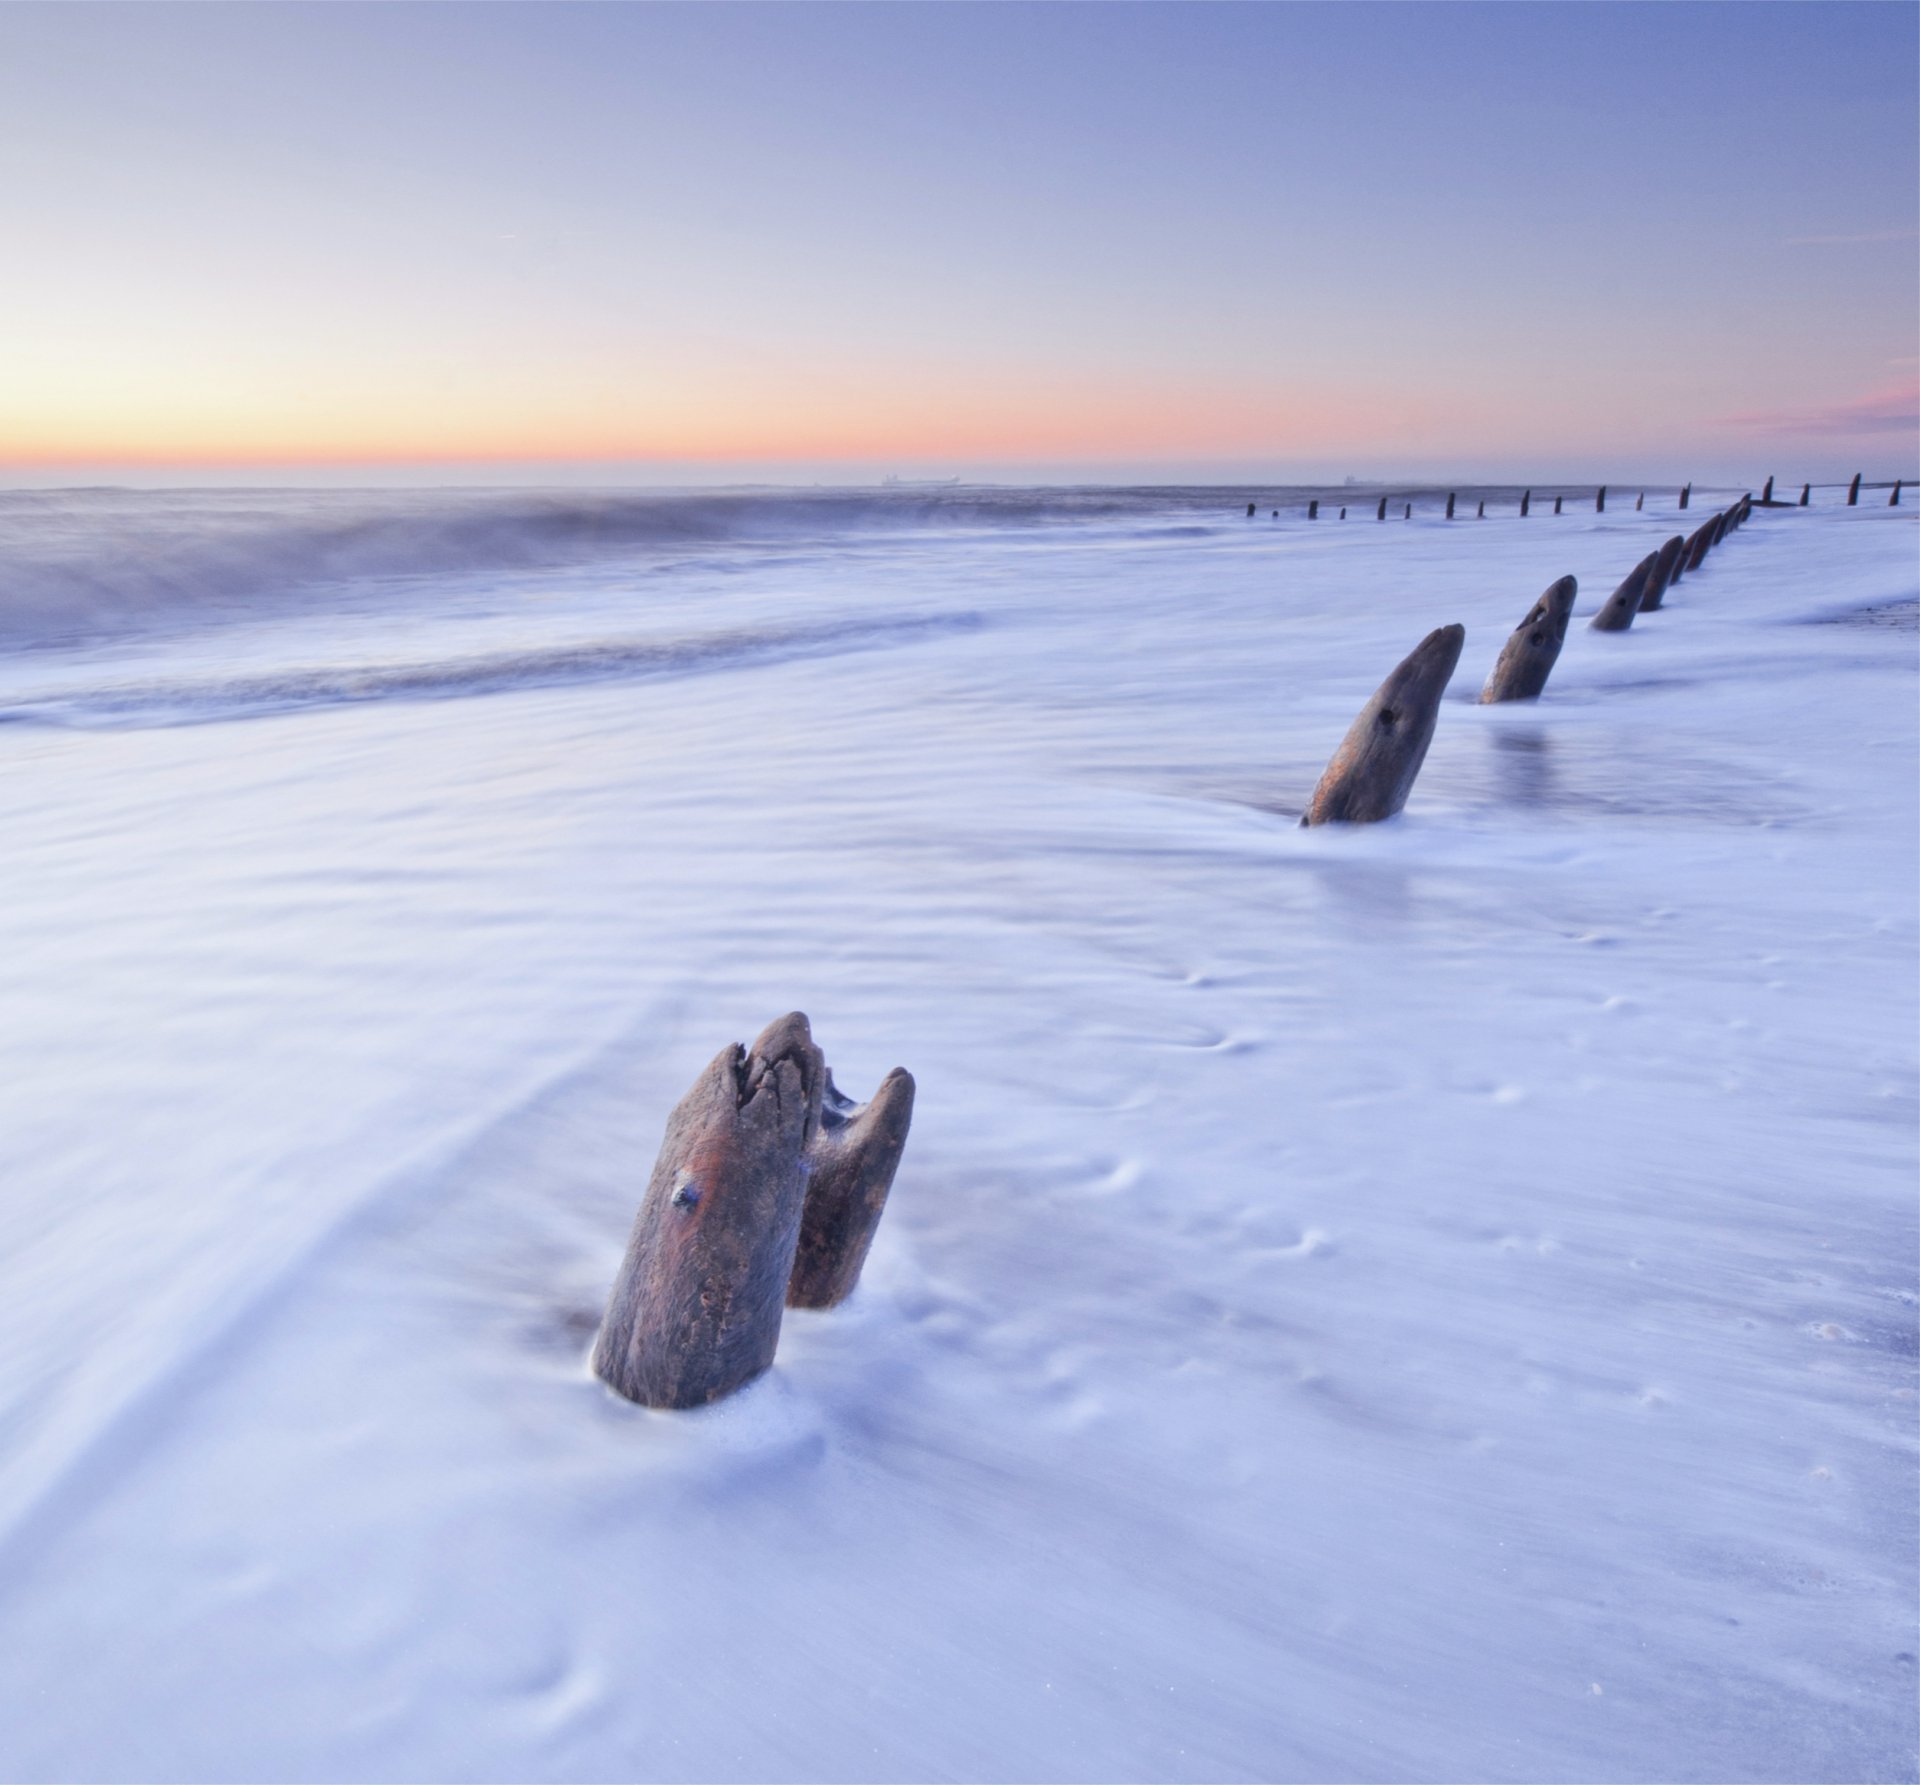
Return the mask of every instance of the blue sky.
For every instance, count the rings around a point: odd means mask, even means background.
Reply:
[[[18,477],[96,467],[624,466],[665,476],[917,472],[975,475],[1687,475],[1913,470],[1920,321],[1920,13],[1910,6],[1614,4],[1590,5],[35,7],[0,8],[0,225],[12,247],[0,301],[0,458]]]

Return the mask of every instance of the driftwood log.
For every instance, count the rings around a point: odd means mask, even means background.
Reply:
[[[1664,595],[1677,573],[1678,560],[1685,546],[1683,536],[1675,535],[1662,546],[1642,592],[1641,611],[1646,612],[1660,608]]]
[[[1322,775],[1301,822],[1304,827],[1336,822],[1373,822],[1392,817],[1402,809],[1427,754],[1435,728],[1440,700],[1463,649],[1465,627],[1453,624],[1434,630],[1397,666],[1359,714]]]
[[[1657,562],[1659,553],[1653,553],[1642,559],[1616,589],[1590,623],[1590,629],[1612,632],[1629,629],[1641,609],[1641,603],[1647,581]]]
[[[1577,580],[1571,574],[1555,581],[1533,605],[1507,641],[1480,695],[1481,705],[1539,697],[1563,646],[1577,589]]]
[[[747,1050],[735,1044],[719,1054],[673,1111],[592,1356],[595,1373],[619,1394],[653,1408],[687,1408],[717,1400],[763,1372],[773,1360],[796,1251],[807,1186],[806,1158],[820,1127],[826,1069],[803,1014],[795,1012],[770,1025]]]
[[[856,1285],[882,1213],[909,1133],[916,1082],[904,1068],[893,1069],[867,1104],[857,1105],[837,1090],[828,1072],[818,1131],[807,1155],[809,1176],[797,1250],[786,1293],[788,1306],[827,1309],[843,1301]]]

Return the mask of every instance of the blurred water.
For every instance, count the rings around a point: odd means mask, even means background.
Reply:
[[[1910,1777],[1913,1747],[1915,639],[1888,627],[1802,624],[1914,598],[1913,518],[1864,510],[1759,516],[1627,635],[1590,635],[1584,622],[1672,514],[1365,525],[1245,518],[1236,492],[904,493],[894,497],[672,498],[7,497],[6,581],[37,642],[0,668],[8,900],[0,908],[0,1699],[0,1770],[17,1777]],[[800,1007],[855,1095],[904,1062],[921,1081],[914,1138],[861,1294],[834,1315],[792,1317],[772,1376],[710,1415],[645,1416],[601,1396],[582,1361],[667,1109],[718,1047]],[[1502,710],[1451,698],[1406,818],[1349,835],[1293,826],[1325,756],[1385,671],[1434,624],[1465,621],[1464,698],[1535,595],[1570,570],[1584,593],[1546,701]]]

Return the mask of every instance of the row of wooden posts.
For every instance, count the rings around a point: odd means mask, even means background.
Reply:
[[[896,1067],[867,1104],[857,1105],[838,1091],[803,1013],[780,1017],[747,1048],[734,1044],[716,1057],[673,1111],[600,1328],[591,1360],[596,1374],[619,1395],[651,1408],[679,1409],[715,1402],[760,1374],[773,1362],[785,1307],[829,1308],[843,1301],[857,1283],[907,1141],[915,1092],[913,1076]],[[1455,623],[1432,632],[1387,678],[1354,722],[1313,791],[1302,825],[1382,821],[1401,811],[1427,754],[1442,697],[1464,647],[1465,628]],[[1564,642],[1578,585],[1563,575],[1531,606],[1499,655],[1479,698],[1486,703],[1539,698]],[[1599,631],[1624,631],[1746,519],[1754,504],[1745,496],[1685,537],[1676,534],[1634,568],[1590,623]]]
[[[1810,506],[1811,483],[1804,483],[1797,504],[1773,499],[1774,479],[1770,474],[1757,504],[1749,496],[1741,499],[1762,507]],[[1862,474],[1856,473],[1848,487],[1847,506],[1857,506],[1863,485]],[[1609,486],[1598,486],[1593,504],[1596,513],[1605,513]],[[1529,488],[1522,492],[1518,512],[1523,519],[1530,514],[1533,491]],[[1458,492],[1450,491],[1446,497],[1445,519],[1455,520]],[[1899,506],[1905,480],[1895,479],[1887,506]],[[1677,509],[1688,510],[1693,487],[1690,482],[1679,491]],[[1377,501],[1376,520],[1385,521],[1388,517],[1389,497],[1383,493]],[[1319,520],[1320,499],[1309,499],[1306,519]],[[1553,499],[1553,514],[1562,515],[1564,496],[1556,494]],[[1634,505],[1636,513],[1644,509],[1646,491],[1640,490]],[[1478,501],[1476,518],[1485,519],[1486,503],[1483,498]],[[1258,503],[1249,501],[1246,512],[1249,520],[1257,514]],[[1412,503],[1403,501],[1403,518],[1411,519]],[[1338,519],[1347,519],[1347,507],[1339,507]],[[1278,520],[1281,510],[1273,509],[1272,517]]]
[[[1455,624],[1436,629],[1393,671],[1356,718],[1316,786],[1301,823],[1307,827],[1333,822],[1372,822],[1392,817],[1404,807],[1432,740],[1441,700],[1465,645],[1465,627]],[[1591,630],[1625,631],[1640,613],[1659,608],[1668,589],[1701,566],[1710,550],[1747,520],[1754,503],[1744,495],[1687,536],[1675,535],[1637,564],[1590,621]],[[1504,646],[1479,697],[1483,704],[1539,698],[1563,646],[1577,589],[1576,579],[1569,574],[1556,580],[1529,609]]]

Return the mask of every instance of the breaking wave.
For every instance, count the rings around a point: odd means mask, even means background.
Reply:
[[[0,491],[0,639],[10,644],[64,644],[104,633],[260,614],[262,608],[379,579],[548,568],[620,559],[672,558],[730,547],[801,547],[839,543],[865,533],[1030,528],[1065,522],[1189,522],[1220,507],[1198,491],[882,487],[878,489],[669,492],[407,491]]]
[[[166,678],[65,690],[0,706],[0,723],[43,724],[91,729],[163,727],[217,722],[379,701],[456,699],[586,683],[665,678],[902,645],[980,627],[979,615],[956,613],[885,620],[864,620],[720,631],[673,638],[621,639],[439,660],[302,668],[220,677]]]

